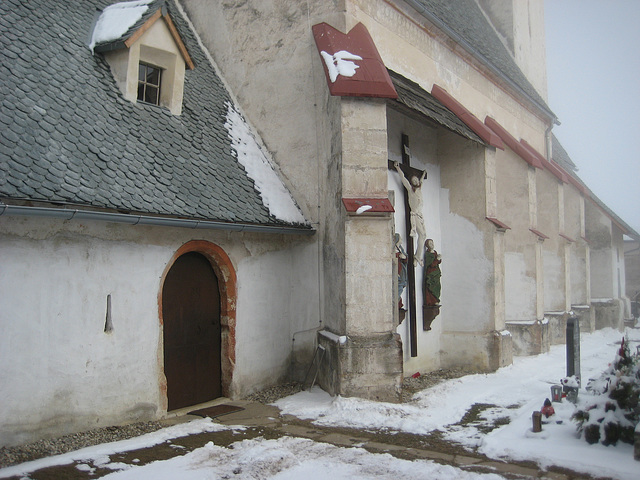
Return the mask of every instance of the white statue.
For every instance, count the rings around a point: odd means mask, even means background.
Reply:
[[[410,236],[415,238],[416,250],[414,257],[414,266],[418,265],[423,266],[424,248],[426,237],[426,230],[424,225],[422,193],[421,190],[422,183],[427,171],[423,171],[419,179],[415,174],[411,178],[411,184],[406,178],[399,166],[398,162],[394,162],[394,166],[399,174],[403,185],[407,191],[410,210],[411,226]]]

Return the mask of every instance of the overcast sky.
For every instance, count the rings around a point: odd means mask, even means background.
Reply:
[[[578,175],[600,199],[631,227],[640,233],[640,0],[545,0],[546,46],[547,50],[549,105],[561,122],[553,131],[579,170]]]

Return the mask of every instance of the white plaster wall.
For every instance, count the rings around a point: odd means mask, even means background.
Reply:
[[[449,203],[447,197],[447,190],[441,192],[442,237],[443,247],[442,251],[443,259],[447,259],[446,272],[442,279],[442,296],[443,312],[446,307],[446,320],[443,319],[443,332],[485,332],[493,330],[491,306],[492,298],[488,298],[486,292],[492,290],[488,286],[493,283],[493,261],[487,257],[484,248],[484,234],[472,223],[464,218],[449,211]],[[460,345],[460,350],[464,350],[464,345]]]
[[[587,267],[585,257],[585,248],[578,244],[573,244],[571,251],[571,300],[573,305],[587,305],[589,301],[587,297]]]
[[[73,430],[90,419],[97,425],[104,425],[115,419],[154,418],[159,408],[159,367],[157,359],[160,335],[157,298],[160,277],[171,253],[165,248],[61,234],[42,240],[3,236],[1,241],[2,271],[0,278],[0,322],[2,334],[0,341],[3,367],[0,373],[0,444],[18,442],[30,439],[30,430],[54,431],[66,423]],[[108,293],[112,295],[112,318],[114,329],[112,333],[104,333]]]
[[[516,61],[529,80],[543,98],[547,100],[547,80],[544,12],[544,2],[539,0],[511,0],[513,7],[514,19],[513,23],[514,29],[514,54]]]
[[[631,318],[630,300],[626,295],[626,274],[625,265],[624,246],[623,233],[619,228],[615,227],[612,230],[614,257],[614,292],[616,297],[621,299],[624,306],[623,318]]]
[[[176,250],[191,240],[207,240],[223,248],[237,271],[236,362],[231,390],[235,394],[253,391],[276,382],[289,372],[294,333],[319,326],[318,300],[317,245],[307,237],[231,233],[218,231],[132,226],[98,222],[67,222],[35,218],[3,217],[0,221],[0,359],[4,366],[0,371],[0,445],[21,443],[37,438],[141,419],[151,419],[163,414],[161,326],[159,320],[158,296],[163,274]],[[297,335],[295,348],[297,352],[313,353],[315,335]],[[108,293],[112,296],[113,332],[104,333]]]
[[[544,2],[539,0],[479,0],[480,4],[496,29],[501,35],[505,44],[509,49],[521,69],[527,76],[543,98],[547,99],[546,60],[544,22]]]
[[[527,274],[527,266],[525,255],[519,252],[505,252],[505,277],[507,280],[505,283],[505,309],[507,321],[512,320],[530,320],[535,313],[536,283],[535,278]]]
[[[266,252],[260,255],[248,257],[239,262],[237,271],[238,281],[238,292],[236,334],[236,368],[234,379],[238,395],[247,394],[280,381],[286,381],[289,374],[294,352],[302,348],[301,342],[309,343],[315,341],[315,331],[320,325],[318,318],[317,275],[317,264],[308,264],[305,259],[313,258],[314,245],[296,248],[295,251],[285,250]],[[296,344],[293,339],[296,332],[308,333],[304,336],[296,335]]]
[[[543,248],[544,293],[544,308],[545,312],[554,311],[565,311],[564,286],[564,271],[563,258],[558,255],[557,252],[548,250]]]
[[[632,301],[640,301],[640,241],[634,240],[624,240],[625,260],[625,280],[626,294]]]
[[[591,278],[592,298],[597,299],[610,299],[615,298],[617,289],[614,290],[615,284],[614,267],[615,263],[613,258],[614,252],[610,249],[593,249],[591,252]]]

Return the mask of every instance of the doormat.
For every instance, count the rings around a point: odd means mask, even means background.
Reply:
[[[245,408],[231,405],[222,404],[220,405],[214,406],[201,409],[189,412],[187,412],[191,415],[195,415],[203,417],[215,418],[219,416],[240,411],[241,411]]]

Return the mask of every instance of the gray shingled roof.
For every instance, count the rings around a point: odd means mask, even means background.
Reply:
[[[520,69],[514,59],[474,0],[406,0],[409,4],[413,6],[423,15],[464,47],[479,60],[507,79],[518,90],[526,96],[544,112],[555,120],[556,117],[539,94]]]
[[[453,113],[438,100],[414,82],[393,71],[389,70],[388,71],[398,94],[398,100],[390,100],[391,104],[397,102],[426,117],[434,121],[440,125],[457,134],[486,146],[486,143],[477,135]]]
[[[6,202],[40,202],[98,208],[115,211],[258,225],[289,225],[270,214],[252,180],[234,156],[225,124],[228,103],[233,102],[187,24],[171,2],[166,2],[169,12],[197,68],[186,71],[182,114],[177,117],[164,108],[126,101],[116,85],[108,65],[99,54],[93,55],[88,46],[97,12],[115,1],[106,0],[3,0],[0,5],[0,199]]]
[[[552,136],[552,160],[556,162],[568,172],[573,173],[577,171],[577,167],[571,159],[566,151],[557,138],[553,133]]]

